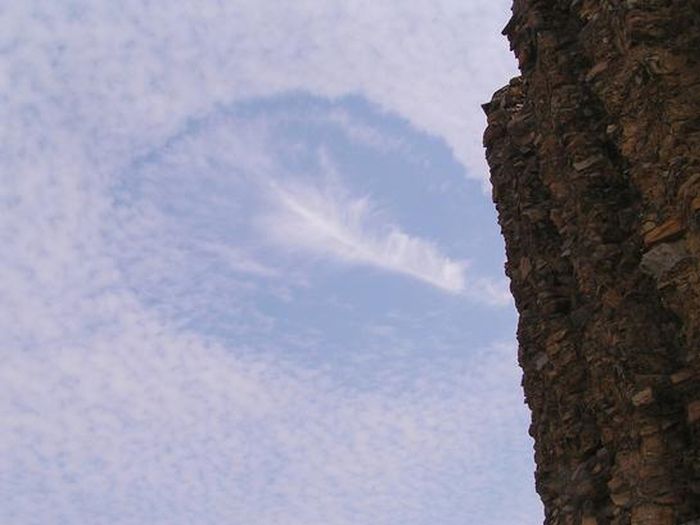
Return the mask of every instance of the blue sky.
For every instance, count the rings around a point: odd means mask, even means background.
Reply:
[[[500,30],[510,14],[507,1],[321,2],[267,2],[25,1],[0,6],[0,240],[4,248],[0,266],[0,513],[2,524],[93,524],[390,525],[539,523],[542,512],[534,492],[531,444],[516,362],[515,313],[503,273],[504,253],[491,202],[480,141],[484,123],[479,104],[516,72]]]

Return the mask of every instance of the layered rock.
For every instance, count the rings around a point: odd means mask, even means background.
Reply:
[[[531,433],[535,439],[536,485],[544,503],[547,523],[567,525],[644,524],[675,525],[700,519],[700,0],[515,0],[512,18],[505,30],[523,72],[484,106],[489,122],[484,138],[496,205],[507,251],[506,271],[520,316],[518,335],[524,389],[532,414]]]

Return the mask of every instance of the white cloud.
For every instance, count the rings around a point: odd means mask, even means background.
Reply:
[[[211,523],[352,525],[369,522],[383,524],[463,523],[465,515],[478,515],[484,524],[528,523],[524,494],[507,486],[515,476],[528,475],[529,462],[520,463],[516,471],[506,454],[527,438],[511,433],[513,422],[525,423],[519,397],[506,383],[517,379],[512,345],[499,345],[472,353],[471,359],[442,363],[425,359],[421,380],[403,379],[397,367],[385,367],[385,386],[370,390],[354,389],[319,371],[264,357],[248,358],[182,333],[176,337],[143,311],[137,324],[121,319],[114,337],[96,337],[82,344],[7,356],[0,368],[0,412],[5,430],[0,441],[0,490],[3,494],[0,521],[25,525],[100,523],[113,525]],[[507,497],[511,505],[495,508],[493,501]]]
[[[0,156],[4,161],[0,176],[0,415],[4,430],[0,435],[0,522],[16,525],[243,523],[247,525],[464,523],[465,514],[489,525],[539,520],[530,480],[531,465],[512,346],[496,346],[441,362],[427,352],[418,377],[402,375],[404,361],[382,360],[376,371],[384,380],[361,390],[349,375],[336,377],[324,361],[285,363],[287,346],[266,352],[176,329],[164,311],[150,303],[151,283],[184,275],[184,281],[162,293],[169,305],[194,313],[213,309],[213,290],[227,299],[216,307],[235,313],[224,321],[250,323],[250,312],[240,306],[240,289],[217,277],[207,281],[210,255],[244,276],[275,279],[284,272],[252,254],[228,228],[247,208],[222,211],[222,193],[236,194],[238,182],[207,172],[208,160],[235,165],[240,154],[257,174],[274,170],[267,153],[231,136],[261,131],[248,128],[197,137],[196,128],[209,125],[205,116],[243,100],[297,90],[330,97],[357,93],[406,118],[418,128],[445,139],[476,179],[485,174],[479,142],[483,123],[479,105],[508,74],[510,61],[497,30],[507,17],[506,0],[495,2],[387,2],[237,1],[161,2],[90,0],[51,2],[27,0],[0,7]],[[342,195],[296,193],[297,187],[279,186],[307,212],[284,212],[317,241],[332,232],[333,256],[406,273],[446,289],[473,289],[460,266],[432,244],[404,233],[365,202]],[[129,177],[145,178],[144,194],[119,204],[116,188]],[[395,146],[357,126],[348,132],[369,143]],[[164,211],[155,206],[174,194],[172,204],[192,207]],[[304,334],[282,334],[310,346]],[[507,509],[488,502],[508,499]]]
[[[451,293],[464,295],[477,302],[498,306],[513,304],[506,280],[487,277],[471,277],[468,272],[469,260],[454,260],[444,254],[434,242],[409,234],[388,220],[377,205],[368,197],[352,197],[334,175],[332,166],[325,166],[332,171],[324,186],[300,182],[283,184],[271,180],[267,183],[271,206],[263,211],[257,221],[263,237],[290,250],[299,250],[349,263],[365,265],[409,276]]]
[[[225,261],[231,271],[257,276],[299,282],[298,271],[309,270],[280,254],[280,247],[354,264],[368,266],[411,277],[451,293],[461,294],[476,302],[500,306],[510,304],[510,295],[504,281],[468,274],[468,260],[451,258],[436,241],[407,233],[402,225],[385,216],[377,200],[353,196],[341,181],[385,179],[389,176],[369,166],[367,176],[355,174],[346,166],[340,169],[332,152],[309,141],[273,134],[271,130],[285,126],[320,125],[322,129],[340,130],[351,144],[360,144],[383,154],[404,156],[400,139],[390,136],[382,142],[381,128],[355,121],[338,108],[332,106],[300,112],[292,109],[280,110],[248,119],[224,113],[204,119],[154,153],[151,159],[129,174],[134,199],[125,222],[129,233],[118,245],[116,257],[122,259],[129,254],[134,255],[124,264],[132,276],[138,271],[143,277],[142,284],[171,273],[188,287],[193,275],[182,265],[199,266],[215,257]],[[294,156],[309,158],[310,175],[301,176],[287,166],[281,150],[294,147]],[[426,212],[412,204],[405,214],[415,218]],[[397,187],[393,193],[400,202],[403,190]],[[251,220],[258,231],[248,232]]]
[[[368,198],[351,198],[343,188],[335,184],[321,190],[315,187],[298,185],[288,188],[272,182],[271,193],[276,205],[271,212],[264,214],[259,221],[264,234],[273,241],[294,249],[302,249],[348,262],[368,265],[389,271],[407,275],[456,294],[465,290],[465,263],[453,260],[442,254],[434,244],[426,240],[407,234],[395,225],[382,224],[380,215]]]
[[[217,105],[298,89],[330,98],[356,92],[409,120],[420,129],[445,139],[473,178],[484,179],[486,172],[480,140],[485,121],[479,105],[516,70],[500,30],[508,18],[508,0],[457,2],[452,0],[403,2],[368,0],[349,2],[286,1],[186,2],[144,4],[141,0],[126,0],[120,3],[83,1],[69,3],[17,2],[0,13],[4,49],[13,50],[3,56],[8,74],[4,91],[14,95],[4,106],[3,121],[19,133],[27,125],[83,129],[102,141],[100,155],[108,144],[114,156],[175,132],[189,118],[209,112]]]
[[[280,272],[276,269],[266,265],[262,262],[253,258],[244,250],[240,250],[222,243],[204,242],[198,246],[203,251],[221,258],[232,271],[264,277],[278,277]]]

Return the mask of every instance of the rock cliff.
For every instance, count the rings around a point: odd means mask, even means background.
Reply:
[[[505,30],[523,73],[484,105],[489,124],[484,136],[496,204],[507,251],[506,271],[520,316],[518,335],[525,396],[532,413],[531,433],[535,440],[536,486],[545,506],[545,523],[567,525],[651,525],[700,524],[700,445],[700,0],[515,0],[512,17]]]

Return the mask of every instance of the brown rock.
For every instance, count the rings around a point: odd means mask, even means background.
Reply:
[[[660,281],[664,278],[666,274],[672,270],[681,262],[690,257],[690,254],[686,248],[686,244],[681,241],[670,243],[662,243],[655,246],[644,254],[640,263],[640,268],[643,272],[653,276]]]
[[[658,434],[644,436],[642,439],[641,453],[644,460],[657,459],[663,455],[666,449],[662,436]]]
[[[691,379],[695,375],[693,370],[689,368],[685,368],[671,375],[670,379],[673,384],[677,384],[682,383]]]
[[[700,210],[700,196],[693,198],[691,202],[691,209],[694,213]]]
[[[688,423],[694,424],[700,421],[700,400],[696,400],[688,404],[687,410],[688,414]]]
[[[644,237],[644,242],[647,247],[652,246],[657,243],[670,240],[677,237],[684,232],[685,228],[680,219],[678,218],[672,218],[648,232]]]
[[[623,491],[619,492],[614,492],[610,493],[610,497],[612,502],[619,508],[626,507],[631,500],[631,495],[630,491]]]
[[[647,405],[653,402],[654,399],[652,389],[648,387],[636,393],[632,398],[632,404],[635,406],[640,406]]]
[[[651,504],[644,504],[635,507],[632,511],[631,525],[674,525],[674,513],[673,509],[669,507]]]
[[[700,51],[700,0],[513,0],[513,15],[505,30],[522,71],[485,106],[489,126],[485,135],[494,199],[505,241],[511,287],[520,316],[518,330],[519,360],[524,371],[523,386],[532,417],[531,433],[535,440],[537,487],[545,506],[545,524],[592,525],[596,516],[601,525],[674,525],[700,519],[700,344]]]

